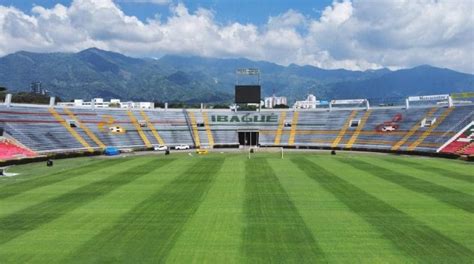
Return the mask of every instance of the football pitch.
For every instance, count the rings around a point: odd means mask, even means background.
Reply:
[[[285,263],[472,263],[474,259],[474,168],[472,164],[453,160],[373,154],[341,153],[333,157],[327,153],[307,152],[287,152],[282,160],[278,153],[257,153],[250,159],[243,153],[214,153],[202,156],[172,153],[172,155],[150,155],[108,158],[103,157],[57,160],[53,167],[46,167],[44,162],[17,166],[8,171],[21,173],[17,176],[0,178],[0,263]]]

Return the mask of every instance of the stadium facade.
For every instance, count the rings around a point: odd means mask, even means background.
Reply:
[[[317,109],[268,109],[255,112],[236,112],[228,110],[196,109],[108,109],[17,104],[0,104],[0,127],[4,131],[2,147],[4,155],[0,159],[12,159],[43,155],[53,153],[76,152],[101,152],[107,147],[134,149],[150,149],[158,145],[175,146],[184,143],[196,148],[215,148],[251,146],[296,148],[302,149],[311,148],[362,150],[434,154],[441,153],[457,156],[474,154],[473,124],[474,118],[474,103],[454,104],[450,96],[449,104],[440,103],[413,105],[386,107],[348,106]],[[442,100],[446,97],[431,97],[413,97],[410,101]]]

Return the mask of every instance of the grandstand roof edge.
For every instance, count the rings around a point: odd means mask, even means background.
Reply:
[[[206,111],[207,112],[233,112],[229,109],[197,109],[175,108],[170,108],[166,109],[162,108],[148,109],[137,109],[115,108],[102,108],[80,107],[70,107],[54,106],[54,108],[62,109],[63,108],[74,109],[91,110],[114,111],[138,111],[145,110],[143,111],[166,112],[166,111],[173,112],[181,112],[184,110],[194,112]],[[295,111],[302,112],[324,112],[328,111],[357,110],[365,110],[367,107],[334,107],[330,110],[329,108],[302,109],[287,108],[285,109],[261,109],[261,112],[291,112]],[[50,108],[50,105],[28,104],[21,104],[13,103],[8,107],[12,108],[17,107],[46,108]],[[400,105],[398,106],[373,106],[369,108],[373,109],[406,109],[405,106]],[[409,108],[427,108],[438,107],[440,108],[447,107],[447,105],[414,105]],[[474,103],[469,104],[454,105],[456,107],[471,105],[474,105]],[[240,112],[249,112],[247,111],[237,111]],[[0,104],[1,107],[6,105]]]

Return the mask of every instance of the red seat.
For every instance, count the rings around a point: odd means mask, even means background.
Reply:
[[[474,144],[472,143],[471,142],[470,146],[469,146],[463,150],[462,154],[469,155],[474,155]]]
[[[32,151],[25,148],[19,146],[7,140],[2,140],[4,141],[0,141],[0,159],[4,160],[25,157],[32,157],[37,156],[35,155],[37,154]]]
[[[457,153],[455,152],[461,149],[468,144],[470,143],[468,142],[452,141],[454,142],[452,142],[441,150],[442,153]]]

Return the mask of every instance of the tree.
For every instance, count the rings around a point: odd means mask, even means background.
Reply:
[[[178,103],[171,103],[167,106],[170,108],[185,108],[185,104],[180,102]]]
[[[0,102],[3,102],[5,97],[6,97],[6,93],[7,89],[6,87],[1,87],[0,85]]]
[[[158,101],[154,101],[155,108],[164,108],[165,107],[165,103],[163,102]]]
[[[225,104],[215,104],[211,107],[214,109],[229,109],[229,105]]]
[[[290,107],[288,105],[282,104],[278,104],[276,105],[272,108],[279,109],[287,109]]]
[[[239,104],[239,106],[238,110],[243,111],[256,111],[257,107],[258,106],[253,105],[241,104]]]
[[[49,96],[25,92],[21,92],[13,94],[12,98],[12,102],[17,103],[21,103],[40,104],[48,104],[49,102]],[[60,101],[60,98],[57,98],[57,101]]]
[[[120,108],[121,104],[120,106],[120,103],[109,103],[109,107],[114,108]]]

